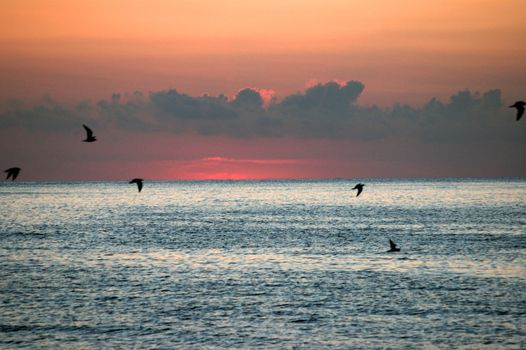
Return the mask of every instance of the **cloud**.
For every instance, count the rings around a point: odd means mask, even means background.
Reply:
[[[113,94],[110,100],[102,100],[96,103],[97,112],[99,119],[108,123],[112,123],[118,127],[135,130],[150,131],[158,130],[157,126],[152,122],[151,113],[151,108],[149,103],[140,92],[132,93],[134,94],[121,96],[120,94]]]
[[[24,103],[20,101],[10,101],[6,106],[4,112],[0,113],[0,127],[4,128],[11,127],[18,127],[30,130],[41,130],[45,131],[66,130],[70,130],[78,127],[79,121],[84,122],[88,122],[92,120],[93,108],[90,104],[83,102],[76,105],[70,106],[63,105],[50,98],[45,98],[41,104],[33,106],[28,106]]]
[[[49,99],[38,105],[28,106],[19,102],[9,103],[0,114],[0,126],[4,128],[17,127],[33,130],[69,131],[84,123],[99,127],[148,132],[185,133],[209,136],[223,136],[239,138],[260,137],[327,138],[366,140],[375,140],[396,138],[416,140],[423,143],[461,143],[494,141],[524,143],[524,137],[514,121],[514,113],[503,107],[501,92],[497,89],[480,93],[464,90],[452,95],[446,103],[433,98],[421,107],[397,104],[387,108],[372,106],[359,106],[358,100],[365,87],[361,82],[355,81],[342,82],[333,81],[325,83],[312,83],[303,91],[276,100],[272,89],[242,88],[231,100],[224,95],[214,96],[190,96],[173,89],[150,92],[146,97],[138,92],[124,95],[114,94],[111,98],[94,103],[84,102],[74,105],[65,105]]]
[[[254,89],[248,88],[240,90],[237,94],[235,98],[232,102],[232,106],[239,109],[259,110],[263,108],[263,99],[259,92]]]
[[[233,119],[237,118],[237,114],[228,102],[227,98],[223,95],[215,97],[206,95],[198,97],[194,97],[177,92],[175,89],[150,93],[150,102],[153,107],[156,116],[161,119],[169,120],[173,119],[195,121],[207,120],[212,121],[219,119],[224,120]]]
[[[364,84],[354,81],[350,81],[345,84],[335,82],[331,82],[324,84],[320,83],[308,88],[304,93],[300,93],[288,96],[279,104],[281,108],[304,111],[319,111],[328,112],[332,114],[343,114],[348,113],[352,105],[357,99],[364,89]]]

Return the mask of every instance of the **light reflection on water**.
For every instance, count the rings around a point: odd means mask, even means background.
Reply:
[[[351,190],[355,181],[168,182],[146,182],[142,194],[126,183],[1,183],[0,188],[0,347],[53,348],[329,348],[417,348],[428,347],[519,348],[525,346],[526,231],[526,182],[521,180],[393,181],[370,180],[359,199]],[[386,253],[389,237],[402,246],[402,253]]]
[[[309,255],[303,248],[301,253],[291,251],[278,253],[264,252],[258,253],[253,249],[247,252],[231,252],[215,249],[201,251],[187,252],[181,252],[162,250],[147,252],[136,252],[94,255],[90,251],[89,256],[79,256],[78,251],[73,255],[64,254],[58,255],[48,252],[41,254],[22,254],[12,257],[12,261],[22,263],[29,259],[39,264],[60,264],[65,266],[82,265],[94,267],[112,268],[117,266],[136,267],[167,268],[176,273],[178,269],[189,269],[204,270],[208,269],[225,270],[236,270],[243,271],[248,269],[271,268],[282,270],[307,271],[311,270],[328,271],[377,271],[407,273],[421,273],[438,274],[446,271],[451,272],[469,274],[475,277],[497,277],[526,279],[526,269],[515,261],[497,261],[486,258],[479,258],[475,260],[460,256],[449,256],[445,259],[430,259],[426,256],[410,255],[402,253],[393,254],[381,254],[376,257],[372,256],[336,255],[332,256],[322,255]]]

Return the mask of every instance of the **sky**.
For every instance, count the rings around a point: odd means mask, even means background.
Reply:
[[[260,2],[231,0],[153,1],[0,0],[0,167],[21,166],[20,180],[118,180],[139,177],[150,179],[380,178],[407,177],[481,177],[526,176],[526,119],[517,122],[510,104],[526,98],[526,24],[523,1],[501,0],[412,1],[297,0]],[[83,143],[83,123],[94,129],[98,142]]]

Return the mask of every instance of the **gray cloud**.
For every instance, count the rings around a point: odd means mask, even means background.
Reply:
[[[188,95],[179,93],[174,89],[170,89],[172,90],[155,92],[150,93],[150,101],[156,115],[160,119],[171,120],[175,119],[182,120],[188,120],[189,122],[203,120],[230,119],[237,118],[237,113],[230,105],[227,98],[222,95],[216,97],[208,96],[193,97]]]
[[[136,92],[130,95],[121,96],[120,94],[113,94],[110,100],[102,100],[96,103],[96,113],[102,123],[106,124],[111,123],[120,128],[147,131],[153,131],[158,129],[151,117],[151,108],[149,103],[140,92]]]
[[[357,101],[364,88],[362,82],[350,81],[344,84],[330,82],[313,86],[300,93],[289,95],[280,100],[273,100],[268,107],[264,108],[263,98],[258,91],[250,88],[241,89],[232,101],[223,95],[195,97],[181,93],[174,89],[151,92],[148,96],[137,93],[126,95],[115,94],[109,99],[94,103],[83,102],[76,105],[64,105],[50,99],[32,107],[21,103],[9,103],[0,114],[0,127],[20,127],[32,130],[71,130],[84,123],[96,126],[150,132],[157,131],[238,137],[275,137],[334,138],[368,140],[391,138],[411,139],[426,143],[461,143],[495,141],[524,143],[524,139],[514,120],[514,112],[503,107],[500,90],[490,90],[483,93],[476,93],[466,90],[456,93],[445,103],[434,98],[421,107],[397,104],[388,108],[381,108],[374,106],[358,106]]]
[[[30,130],[42,130],[46,131],[61,130],[70,130],[78,127],[80,121],[91,120],[93,113],[93,106],[87,103],[83,102],[73,106],[68,106],[62,105],[50,98],[46,98],[41,104],[33,106],[28,106],[22,102],[18,101],[12,101],[7,104],[4,112],[0,113],[0,127],[21,127]]]
[[[297,94],[285,97],[279,105],[283,108],[287,109],[305,111],[319,111],[331,114],[344,114],[350,111],[352,106],[364,89],[364,85],[360,82],[352,81],[348,81],[345,85],[341,85],[335,82],[331,82],[324,84],[318,84],[306,90],[305,93]]]
[[[259,93],[259,92],[249,88],[245,88],[238,92],[235,98],[231,103],[234,108],[239,108],[253,110],[261,110],[263,107],[263,99]]]

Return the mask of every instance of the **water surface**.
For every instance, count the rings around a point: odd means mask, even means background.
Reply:
[[[486,180],[369,180],[360,198],[351,189],[356,181],[276,181],[146,182],[141,193],[125,182],[61,183],[2,182],[0,188],[0,348],[104,348],[248,348],[252,349],[315,348],[526,348],[526,179]],[[400,244],[401,253],[386,253],[389,238]]]

